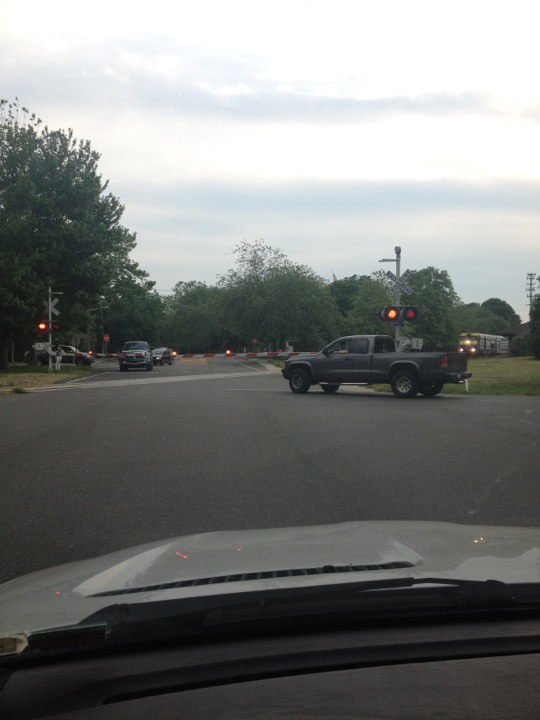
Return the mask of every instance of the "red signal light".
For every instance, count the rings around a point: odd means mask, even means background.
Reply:
[[[39,322],[37,326],[38,330],[41,332],[48,332],[49,328],[49,324],[46,322]]]
[[[418,312],[416,308],[411,306],[405,306],[403,309],[403,318],[405,321],[412,322],[416,321],[418,316]]]
[[[403,325],[404,321],[411,322],[417,321],[418,316],[418,312],[416,308],[412,306],[388,306],[380,311],[379,315],[381,319],[396,324]]]
[[[379,315],[382,320],[389,321],[395,321],[399,319],[400,312],[400,308],[396,306],[388,306],[381,310]]]

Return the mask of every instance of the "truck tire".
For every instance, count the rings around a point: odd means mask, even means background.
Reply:
[[[419,392],[426,397],[433,397],[437,395],[443,390],[444,384],[441,380],[437,382],[435,382],[421,386]]]
[[[321,384],[322,391],[329,394],[334,393],[339,389],[340,385],[338,384]]]
[[[291,372],[289,380],[289,384],[290,388],[293,393],[305,393],[309,390],[311,383],[307,371],[303,369],[299,368],[294,368]]]
[[[419,383],[418,378],[414,372],[407,370],[398,370],[391,379],[391,389],[395,396],[399,398],[412,398],[419,392]]]

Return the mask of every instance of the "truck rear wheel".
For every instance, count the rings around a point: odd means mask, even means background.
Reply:
[[[391,380],[391,389],[395,396],[399,398],[412,398],[419,392],[419,382],[415,372],[404,370],[398,370],[393,376]]]
[[[303,369],[300,368],[292,370],[290,375],[289,384],[290,388],[293,393],[305,393],[309,390],[311,383],[307,371]]]

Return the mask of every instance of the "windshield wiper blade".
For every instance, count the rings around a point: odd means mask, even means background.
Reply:
[[[509,585],[497,580],[474,580],[439,577],[400,577],[356,582],[316,585],[283,586],[268,589],[246,590],[242,587],[236,592],[179,598],[164,597],[150,602],[135,602],[112,604],[88,617],[84,622],[91,624],[103,622],[113,631],[127,631],[131,626],[152,623],[154,630],[160,622],[181,628],[189,635],[195,627],[207,626],[234,617],[234,622],[275,617],[301,617],[307,614],[333,615],[343,611],[373,613],[390,611],[394,612],[418,610],[505,607],[514,607],[525,601],[535,603],[540,602],[540,584],[535,584],[524,593],[523,586]]]
[[[65,652],[166,639],[185,639],[234,629],[263,628],[272,622],[277,628],[317,622],[332,623],[344,621],[398,620],[413,617],[427,618],[434,615],[499,610],[538,610],[540,606],[540,583],[508,584],[498,580],[475,580],[438,577],[401,577],[336,584],[278,588],[182,598],[165,598],[148,602],[114,603],[95,612],[77,624],[28,634],[26,652],[36,650],[43,654],[60,650]]]

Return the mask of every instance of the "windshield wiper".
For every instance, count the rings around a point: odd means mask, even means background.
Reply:
[[[438,577],[405,577],[336,584],[278,588],[182,598],[156,600],[149,602],[114,603],[97,611],[76,625],[27,634],[26,652],[65,652],[151,641],[190,638],[236,629],[264,629],[270,623],[276,627],[294,627],[315,622],[332,623],[415,618],[427,619],[436,615],[453,615],[474,612],[539,610],[540,606],[540,583],[509,584],[496,580],[473,580]]]

